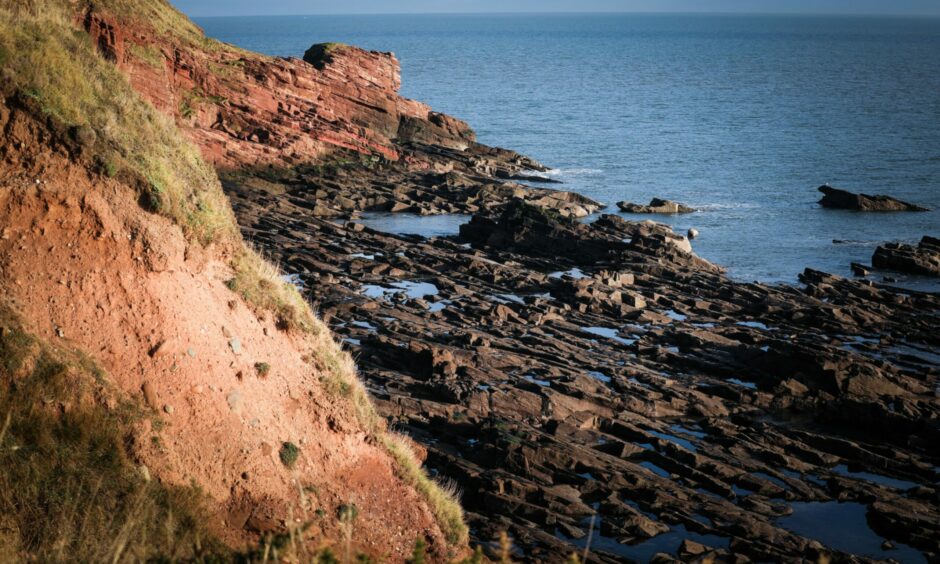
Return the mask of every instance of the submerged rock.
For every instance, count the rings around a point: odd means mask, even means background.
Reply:
[[[648,205],[644,205],[623,201],[617,203],[617,205],[622,211],[630,213],[667,214],[686,213],[693,213],[695,209],[673,201],[653,198]]]
[[[929,211],[928,209],[884,195],[875,195],[857,194],[823,184],[817,189],[825,195],[818,203],[826,208],[837,209],[844,209],[860,211]]]

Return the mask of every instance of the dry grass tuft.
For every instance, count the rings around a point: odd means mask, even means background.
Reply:
[[[207,515],[201,510],[202,496],[195,488],[171,488],[146,479],[128,458],[124,440],[141,411],[130,404],[107,408],[111,399],[105,375],[80,353],[53,348],[24,331],[9,310],[0,310],[0,434],[0,561],[143,561],[155,558],[176,560],[223,553],[206,529]]]
[[[351,356],[336,342],[328,328],[321,320],[315,319],[313,350],[313,360],[320,373],[320,380],[326,392],[336,397],[343,398],[348,401],[359,423],[366,432],[374,434],[381,434],[385,432],[385,423],[383,418],[377,413],[365,387],[357,375],[355,363]]]
[[[337,397],[341,397],[349,401],[363,429],[379,437],[382,445],[395,462],[400,478],[413,487],[424,498],[449,542],[458,545],[468,542],[468,531],[455,488],[441,484],[429,477],[422,468],[408,442],[401,437],[387,430],[384,419],[376,412],[367,391],[356,373],[355,363],[351,357],[333,338],[326,326],[317,318],[317,327],[314,359],[320,372],[320,377],[326,391]]]
[[[234,277],[227,281],[228,287],[239,295],[246,301],[262,311],[269,311],[273,313],[279,326],[287,330],[297,330],[310,333],[315,332],[318,328],[315,318],[308,304],[296,287],[284,280],[279,269],[246,243],[237,254],[232,262]]]
[[[430,478],[422,469],[411,448],[402,438],[391,433],[387,433],[383,438],[383,442],[387,450],[396,461],[401,478],[412,485],[418,492],[424,496],[449,542],[456,544],[465,544],[468,540],[469,531],[464,521],[463,511],[459,503],[456,488],[451,485],[443,485]]]

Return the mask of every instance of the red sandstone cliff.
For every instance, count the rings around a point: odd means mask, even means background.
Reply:
[[[296,58],[270,58],[216,42],[195,46],[164,37],[140,24],[119,23],[117,18],[93,8],[81,16],[83,25],[101,51],[130,78],[132,86],[162,111],[174,116],[187,135],[202,149],[204,156],[218,167],[227,168],[262,165],[287,166],[314,161],[340,148],[394,160],[402,158],[400,145],[414,141],[463,150],[475,137],[467,123],[431,110],[427,105],[399,96],[400,68],[394,55],[334,43],[309,49],[304,61]]]

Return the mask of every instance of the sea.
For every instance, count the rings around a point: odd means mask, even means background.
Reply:
[[[940,18],[834,16],[660,14],[471,14],[463,15],[401,15],[218,17],[195,19],[211,37],[269,55],[301,57],[310,44],[336,41],[396,54],[402,65],[402,94],[469,122],[483,143],[515,149],[548,165],[559,189],[574,190],[611,206],[604,212],[617,214],[616,201],[647,203],[653,196],[680,201],[699,210],[689,215],[648,217],[684,231],[694,227],[701,235],[692,243],[698,255],[727,268],[730,276],[741,281],[794,282],[806,266],[851,277],[850,262],[868,264],[877,245],[891,241],[915,243],[924,235],[940,236]],[[887,194],[933,209],[923,213],[863,213],[821,209],[817,189],[823,183],[866,194]],[[938,279],[890,275],[889,282],[925,290],[940,291]],[[421,233],[421,218],[382,219],[386,224]],[[451,232],[464,217],[431,221],[435,234]]]

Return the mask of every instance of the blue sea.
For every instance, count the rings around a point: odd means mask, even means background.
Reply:
[[[849,262],[869,263],[874,247],[885,241],[916,242],[924,234],[940,235],[940,19],[883,17],[612,14],[430,15],[197,18],[208,35],[264,54],[300,57],[312,43],[337,41],[395,53],[402,63],[403,94],[470,122],[483,143],[515,149],[545,163],[564,186],[611,205],[623,199],[646,204],[652,197],[674,198],[701,211],[680,217],[653,216],[680,229],[695,227],[702,235],[692,244],[699,255],[727,267],[731,276],[745,281],[792,282],[806,266],[850,276]],[[865,214],[821,209],[816,188],[823,183],[870,194],[887,194],[932,208],[928,213]],[[940,289],[936,281],[904,277],[900,283],[926,289]]]

